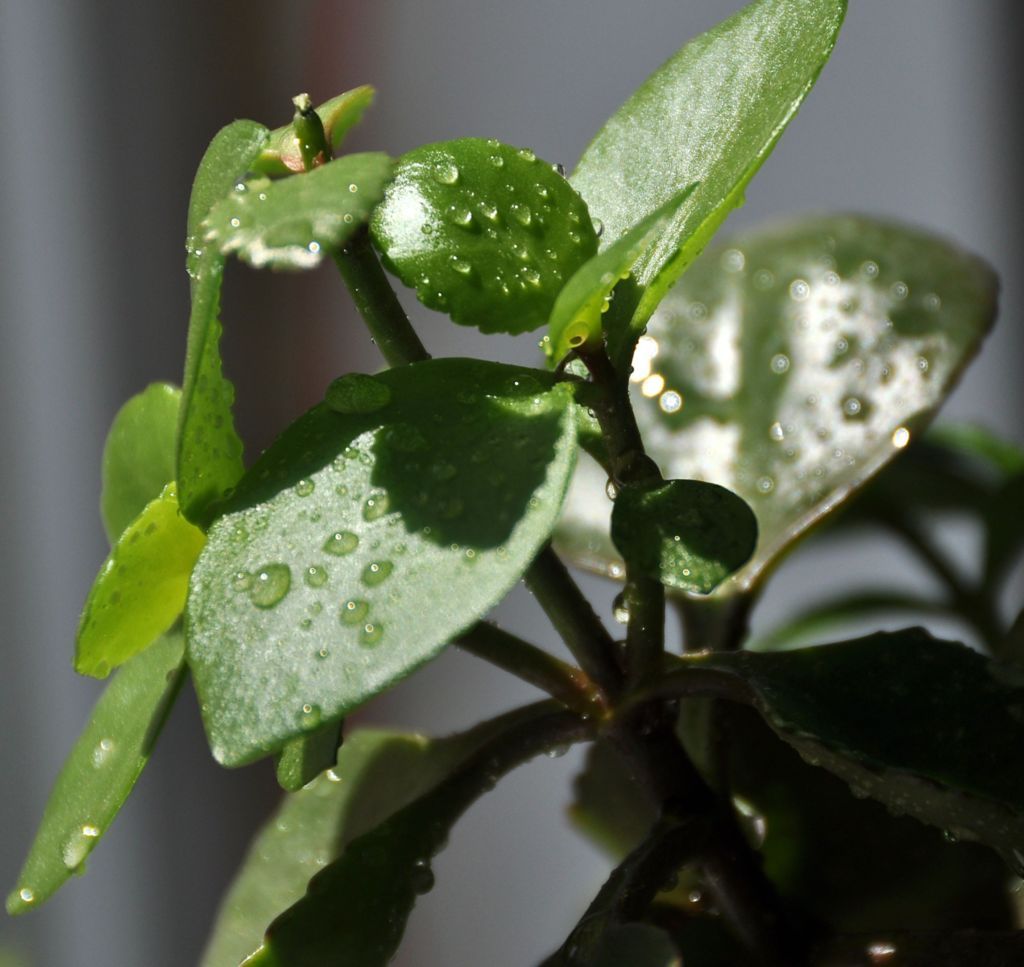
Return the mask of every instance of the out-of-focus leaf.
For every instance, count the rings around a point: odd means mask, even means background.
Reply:
[[[335,151],[340,146],[351,127],[360,121],[365,111],[373,102],[375,94],[373,87],[364,85],[338,95],[315,108],[316,112],[322,122],[327,142]],[[253,171],[270,176],[281,176],[304,171],[304,165],[293,127],[290,123],[270,132],[265,146],[252,164]]]
[[[344,156],[302,175],[275,181],[260,178],[238,183],[233,191],[215,205],[204,224],[204,243],[217,247],[223,255],[233,254],[258,268],[266,266],[277,269],[307,269],[317,266],[325,254],[338,250],[366,222],[373,207],[381,198],[392,171],[391,159],[383,153],[364,153]]]
[[[478,327],[481,331],[520,333],[538,328],[547,321],[563,284],[597,251],[597,238],[585,204],[563,177],[527,149],[519,150],[493,140],[463,139],[420,147],[398,159],[395,178],[373,216],[370,229],[386,265],[430,308],[445,312],[458,324]]]
[[[101,507],[105,530],[112,545],[149,502],[158,497],[168,481],[174,478],[174,456],[181,391],[168,383],[154,383],[125,403],[117,413],[107,437],[103,455]]]
[[[14,890],[7,898],[7,912],[13,915],[32,909],[54,894],[70,876],[83,870],[86,858],[110,826],[149,759],[156,740],[183,679],[183,645],[180,633],[172,632],[126,664],[105,689],[56,780],[41,823]]]
[[[183,609],[192,568],[205,542],[204,534],[185,520],[179,511],[175,487],[171,482],[139,515],[122,534],[104,563],[89,593],[81,616],[76,643],[75,669],[78,673],[101,678],[145,648],[170,628]]]
[[[192,523],[205,524],[210,505],[234,485],[243,472],[242,445],[235,430],[232,412],[234,386],[223,376],[219,345],[222,329],[219,319],[220,293],[225,259],[216,248],[202,242],[202,225],[214,205],[228,195],[247,173],[267,142],[268,130],[252,121],[236,121],[217,134],[202,158],[193,186],[188,215],[187,266],[191,282],[191,304],[174,477],[178,481],[181,510]]]
[[[286,744],[277,758],[275,770],[279,785],[286,791],[297,792],[334,764],[343,738],[343,719],[329,723],[311,734],[294,740]]]
[[[235,766],[281,748],[286,742],[348,712],[426,662],[500,600],[524,572],[553,529],[575,459],[575,422],[570,388],[542,372],[474,360],[446,359],[414,364],[379,374],[372,392],[359,376],[360,392],[342,393],[334,385],[331,403],[320,404],[297,421],[247,473],[213,527],[193,577],[185,620],[189,657],[214,755],[224,764]]]
[[[651,76],[607,122],[585,152],[570,180],[586,199],[593,217],[603,222],[602,245],[609,246],[688,183],[700,180],[700,185],[634,272],[643,294],[637,313],[638,326],[647,320],[668,289],[701,250],[732,209],[742,203],[745,188],[773,148],[831,54],[846,8],[845,0],[758,0],[685,46]]]
[[[942,403],[994,320],[996,279],[984,263],[927,234],[860,217],[840,216],[814,219],[762,230],[706,252],[665,303],[638,344],[633,363],[634,405],[647,449],[668,477],[703,479],[729,488],[750,503],[758,520],[760,539],[753,559],[714,593],[723,597],[753,589],[771,566],[802,533],[839,505],[903,449]],[[559,532],[559,544],[576,562],[613,575],[622,570],[609,538],[604,474],[583,460]]]

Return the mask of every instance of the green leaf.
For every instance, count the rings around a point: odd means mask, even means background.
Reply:
[[[1021,511],[1024,506],[1024,471],[1006,481],[995,493],[990,503],[983,508],[986,525],[985,582],[990,585],[1003,579],[1024,546],[1024,515]]]
[[[124,666],[103,692],[87,724],[58,775],[39,828],[14,890],[7,899],[7,912],[13,915],[26,912],[50,897],[74,873],[82,871],[86,857],[108,829],[145,766],[183,678],[183,646],[180,634],[170,633]]]
[[[325,722],[340,717],[411,672],[495,605],[521,576],[552,530],[575,459],[575,423],[570,389],[542,372],[473,360],[445,359],[410,365],[374,377],[388,393],[331,391],[341,413],[322,403],[296,422],[246,474],[215,524],[195,570],[186,615],[189,656],[214,754],[223,764],[239,766]]]
[[[605,250],[587,261],[574,273],[558,295],[548,323],[549,332],[546,342],[550,359],[557,363],[572,350],[587,345],[600,345],[602,340],[602,317],[609,307],[613,292],[620,281],[628,277],[635,263],[662,233],[672,216],[696,188],[695,184],[689,186],[642,220]],[[617,362],[624,354],[631,356],[633,344],[640,333],[626,326],[625,332],[618,327],[607,334],[610,356]]]
[[[977,840],[997,848],[1016,869],[1024,866],[1024,775],[1018,766],[1024,745],[1024,679],[1017,670],[991,662],[961,644],[935,639],[920,628],[878,634],[851,641],[779,653],[713,653],[681,659],[685,666],[719,671],[743,681],[753,703],[774,731],[809,763],[828,769],[849,784],[857,795],[878,799],[897,815],[906,814],[963,838]]]
[[[441,781],[360,837],[351,840],[337,859],[310,880],[306,894],[272,923],[260,948],[244,962],[249,967],[319,967],[328,963],[338,967],[384,967],[395,953],[417,896],[433,888],[432,857],[445,846],[451,827],[472,803],[492,788],[497,778],[555,743],[579,734],[579,724],[567,713],[557,711],[551,702],[513,712],[451,741],[462,753]]]
[[[753,589],[792,542],[835,508],[899,453],[933,415],[978,347],[994,318],[996,279],[984,263],[927,234],[860,217],[837,216],[769,227],[707,251],[666,301],[639,342],[633,364],[633,402],[648,451],[668,477],[700,478],[729,488],[752,505],[759,524],[760,541],[752,561],[715,591],[721,597]],[[562,549],[579,563],[614,574],[622,569],[608,538],[605,475],[587,461],[574,485],[559,538]]]
[[[321,104],[315,109],[323,125],[328,144],[335,150],[341,145],[350,129],[360,121],[365,111],[373,102],[375,94],[373,87],[364,85],[343,93]],[[265,146],[252,164],[253,171],[270,176],[280,176],[303,172],[304,166],[292,123],[290,123],[270,132]]]
[[[1000,474],[1008,476],[1024,472],[1024,451],[1018,445],[1000,437],[980,425],[965,423],[940,423],[929,430],[928,439],[935,444],[977,459],[988,465]]]
[[[275,770],[279,785],[288,792],[297,792],[334,764],[343,738],[343,720],[339,719],[322,727],[310,735],[295,739],[285,745],[278,757]]]
[[[101,678],[145,648],[170,628],[184,607],[190,574],[205,540],[203,533],[188,523],[180,514],[174,484],[168,484],[158,498],[151,501],[120,537],[101,569],[88,595],[80,620],[76,643],[75,669],[78,673]]]
[[[641,572],[669,587],[701,594],[709,593],[750,558],[757,543],[757,521],[748,503],[726,488],[696,480],[670,480],[654,488],[626,487],[617,495],[612,513],[611,528],[612,540],[624,558]]]
[[[176,472],[182,512],[193,523],[206,524],[209,505],[234,485],[243,472],[242,444],[235,430],[232,412],[234,386],[223,376],[219,345],[222,329],[218,316],[225,257],[215,248],[202,242],[202,225],[213,206],[230,193],[252,166],[267,141],[268,131],[252,121],[237,121],[218,132],[204,155],[193,185],[188,218],[187,263],[191,284],[191,304],[176,457]]]
[[[592,963],[593,967],[682,967],[682,961],[676,948],[668,934],[658,928],[645,924],[633,923],[619,926],[608,931]]]
[[[481,331],[519,333],[535,329],[547,322],[560,290],[573,273],[597,252],[597,238],[585,204],[562,176],[527,149],[518,150],[496,141],[469,138],[423,146],[399,158],[394,181],[371,219],[371,232],[385,263],[430,308],[445,312],[458,324],[478,327]]]
[[[204,241],[218,248],[225,255],[233,254],[258,268],[307,269],[317,266],[325,254],[339,249],[366,221],[372,208],[381,198],[392,171],[392,161],[383,153],[365,153],[344,156],[302,175],[274,181],[264,177],[242,182],[213,208],[204,225]]]
[[[104,525],[110,543],[114,544],[126,528],[151,500],[159,496],[167,481],[174,478],[174,455],[181,391],[170,383],[154,383],[125,403],[117,413],[107,437],[103,454],[101,508]]]
[[[846,8],[845,0],[759,0],[685,46],[647,80],[601,129],[583,156],[571,180],[586,200],[594,218],[603,222],[602,246],[609,246],[688,183],[700,180],[700,185],[634,272],[643,291],[635,326],[646,321],[674,281],[695,258],[732,209],[742,203],[745,188],[773,148],[831,54]]]

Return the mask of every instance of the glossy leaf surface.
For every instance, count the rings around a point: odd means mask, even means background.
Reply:
[[[264,177],[240,183],[213,208],[204,224],[203,242],[218,247],[223,255],[233,254],[258,268],[305,269],[317,266],[325,254],[339,249],[366,221],[372,208],[381,198],[392,171],[392,161],[383,153],[364,153],[344,156],[302,175],[274,181]]]
[[[242,444],[235,430],[232,412],[234,386],[223,376],[220,352],[221,326],[219,312],[224,258],[217,249],[202,242],[202,225],[213,206],[227,196],[249,171],[269,137],[266,128],[251,121],[236,121],[216,134],[201,162],[192,189],[188,215],[187,266],[191,282],[191,305],[176,458],[176,474],[182,511],[191,522],[206,524],[209,505],[235,484],[243,471]]]
[[[288,792],[297,792],[334,764],[342,741],[343,721],[339,720],[331,723],[308,735],[294,740],[285,745],[277,759],[275,771],[279,785]]]
[[[57,777],[38,831],[14,891],[7,897],[7,911],[11,914],[23,913],[49,898],[70,876],[83,869],[86,858],[108,829],[145,766],[183,678],[183,646],[180,634],[170,633],[125,665],[106,687],[89,720]]]
[[[174,484],[168,484],[159,497],[151,501],[120,537],[101,569],[87,598],[80,621],[76,643],[75,669],[78,673],[101,678],[145,648],[170,628],[184,607],[190,574],[205,541],[204,534],[180,515]]]
[[[343,93],[317,106],[315,110],[322,123],[328,144],[335,150],[341,145],[350,129],[361,120],[363,114],[374,100],[375,92],[372,87],[364,85]],[[282,176],[305,171],[293,125],[289,123],[270,132],[266,144],[252,165],[253,171],[270,176]]]
[[[101,508],[104,525],[109,540],[112,545],[150,501],[158,497],[168,481],[174,478],[174,456],[181,391],[169,383],[154,383],[125,403],[117,413],[107,437],[103,455]]]
[[[878,634],[851,641],[779,653],[715,653],[683,659],[686,664],[739,676],[750,691],[752,701],[775,732],[812,764],[822,766],[846,781],[857,794],[877,799],[894,811],[995,847],[1019,867],[1024,833],[1024,776],[1018,766],[1024,743],[1024,681],[1017,670],[988,661],[961,644],[935,639],[919,628]]]
[[[342,413],[320,404],[295,423],[246,475],[213,527],[193,577],[186,619],[189,655],[215,757],[226,765],[242,764],[352,709],[415,669],[496,604],[519,578],[552,530],[575,459],[575,427],[569,388],[536,371],[471,360],[445,359],[410,365],[374,377],[387,393],[332,394],[332,399],[347,399]]]
[[[846,0],[758,0],[688,44],[653,74],[607,122],[584,153],[570,180],[588,202],[592,216],[604,223],[603,245],[610,245],[684,186],[698,180],[701,184],[634,272],[644,294],[637,315],[642,326],[677,277],[697,255],[732,209],[742,202],[744,190],[781,135],[829,57],[845,13]]]
[[[600,345],[602,341],[602,318],[609,307],[609,301],[617,284],[629,275],[635,263],[662,233],[672,217],[697,186],[692,184],[642,220],[606,249],[590,259],[574,273],[559,294],[549,320],[549,356],[556,364],[573,349],[588,345]],[[610,356],[618,361],[625,351],[628,357],[639,334],[626,327],[613,330],[607,334]]]
[[[445,312],[458,324],[478,327],[481,331],[518,333],[536,329],[547,321],[562,285],[597,251],[597,238],[585,204],[562,176],[528,150],[480,139],[462,139],[420,147],[399,159],[394,180],[373,217],[370,230],[386,264],[430,308]]]
[[[554,709],[554,703],[543,703],[513,712],[448,742],[448,750],[461,752],[442,780],[360,837],[350,841],[339,857],[311,880],[305,896],[271,923],[262,946],[244,963],[249,967],[317,967],[329,963],[337,967],[384,967],[394,955],[417,896],[433,888],[432,858],[446,845],[451,827],[471,804],[490,789],[501,775],[549,747],[544,725],[567,724],[571,717]]]
[[[986,264],[925,233],[867,219],[843,215],[766,228],[707,251],[666,301],[639,342],[633,363],[633,401],[647,449],[667,477],[702,479],[725,486],[749,502],[758,520],[760,539],[753,559],[715,593],[726,596],[755,586],[771,563],[804,531],[838,505],[905,447],[946,397],[994,318],[996,281]],[[605,477],[587,461],[576,479],[560,534],[561,547],[579,563],[613,574],[622,571],[607,536],[610,505],[604,494]]]
[[[702,594],[709,593],[750,558],[757,541],[757,521],[747,503],[724,487],[695,480],[670,480],[655,488],[625,487],[614,502],[611,525],[612,540],[626,561],[636,566],[640,572],[669,587]]]

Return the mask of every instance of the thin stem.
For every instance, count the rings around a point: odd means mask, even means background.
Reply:
[[[614,700],[620,694],[622,675],[615,658],[615,643],[560,559],[548,544],[537,556],[524,576],[527,586],[547,615],[586,675],[601,688],[604,693]]]
[[[308,92],[293,97],[293,103],[296,109],[293,121],[293,127],[297,138],[304,167],[307,172],[316,167],[327,163],[331,157],[331,151],[321,119],[315,110]]]
[[[430,358],[399,302],[370,243],[367,232],[363,229],[334,258],[340,272],[350,291],[361,316],[389,366],[395,367]]]
[[[490,623],[480,622],[454,641],[458,647],[511,673],[546,692],[569,708],[589,718],[603,706],[599,692],[581,670],[561,661],[538,647]]]

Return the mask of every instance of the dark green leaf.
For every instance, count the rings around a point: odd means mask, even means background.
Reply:
[[[634,923],[620,926],[608,931],[592,963],[592,967],[656,967],[682,967],[682,961],[669,935],[658,928],[646,924]]]
[[[624,487],[616,498],[612,513],[611,530],[612,540],[624,559],[644,574],[670,587],[706,595],[749,559],[757,543],[757,521],[747,502],[724,487],[696,480],[670,480],[654,488]]]
[[[986,550],[985,579],[987,583],[995,583],[1004,577],[1008,569],[1024,547],[1024,471],[1006,481],[996,492],[990,502],[983,507],[986,524]]]
[[[235,431],[232,410],[234,387],[223,375],[219,346],[222,328],[218,317],[224,258],[216,248],[201,242],[202,224],[214,205],[228,195],[252,167],[268,138],[268,130],[252,121],[237,121],[218,132],[201,161],[192,190],[188,216],[187,265],[191,283],[191,307],[176,456],[176,472],[182,512],[191,522],[205,524],[209,505],[234,485],[243,472],[242,445]]]
[[[329,723],[311,734],[294,740],[285,745],[278,757],[276,765],[276,776],[280,786],[288,792],[297,792],[334,764],[336,760],[343,735],[343,719]]]
[[[846,781],[857,795],[879,799],[896,815],[906,815],[997,848],[1016,868],[1024,867],[1024,772],[1018,767],[1024,744],[1024,679],[1018,670],[991,662],[961,644],[934,639],[920,628],[891,633],[880,633],[856,640],[780,653],[714,653],[682,659],[687,666],[720,671],[743,680],[752,700],[773,730],[809,763],[822,766]]]
[[[49,898],[73,873],[80,872],[89,853],[108,829],[145,766],[183,678],[183,645],[179,634],[172,632],[124,666],[104,691],[57,778],[38,831],[14,891],[7,897],[7,910],[11,915],[22,913]]]
[[[552,529],[575,458],[575,426],[570,389],[541,372],[472,360],[444,359],[403,367],[375,377],[388,393],[331,394],[336,406],[343,396],[345,413],[320,404],[295,423],[246,475],[212,528],[193,577],[186,617],[189,655],[215,757],[224,764],[237,765],[274,750],[324,721],[340,717],[411,672],[495,605],[520,577]]]
[[[168,383],[154,383],[125,403],[116,415],[107,437],[103,455],[101,506],[103,521],[109,541],[113,544],[150,501],[158,497],[168,481],[174,478],[174,455],[181,391]]]
[[[527,149],[519,150],[493,140],[463,139],[420,147],[399,159],[395,179],[373,217],[370,230],[386,264],[428,307],[446,312],[457,324],[475,326],[485,332],[526,332],[546,323],[562,286],[597,250],[597,238],[584,202],[561,176]]]
[[[1003,475],[1013,475],[1024,472],[1024,451],[1017,445],[996,435],[982,426],[965,423],[940,423],[929,430],[928,439],[938,445],[981,460]]]
[[[101,569],[88,595],[80,620],[76,643],[75,669],[78,673],[101,678],[145,648],[171,627],[183,609],[192,569],[205,542],[204,534],[180,515],[174,484],[168,484],[158,498],[151,501],[120,537]]]
[[[461,737],[473,741],[469,749],[458,740],[462,754],[442,781],[360,837],[350,841],[338,858],[310,881],[306,895],[271,923],[262,946],[245,963],[251,967],[385,967],[395,952],[417,896],[432,889],[431,859],[445,846],[451,827],[473,802],[492,788],[498,777],[555,744],[580,735],[580,724],[568,713],[557,711],[551,702],[512,712]]]
[[[645,82],[602,128],[583,156],[571,180],[586,200],[593,216],[604,224],[603,245],[610,245],[689,182],[702,182],[634,273],[645,292],[636,315],[639,326],[649,317],[667,290],[700,251],[733,208],[742,203],[744,191],[814,83],[831,52],[846,9],[845,0],[758,0],[683,48]]]
[[[600,345],[602,341],[602,317],[608,308],[613,291],[621,280],[628,277],[635,263],[657,239],[679,207],[692,193],[697,186],[690,185],[642,220],[605,250],[589,260],[574,273],[559,294],[549,320],[546,344],[550,360],[557,363],[573,349],[589,344]],[[628,364],[634,342],[640,333],[627,326],[607,333],[609,352],[614,361],[621,362],[624,353]]]
[[[239,183],[232,192],[215,205],[204,225],[204,242],[216,247],[225,255],[233,254],[258,268],[268,266],[278,269],[305,269],[317,266],[325,254],[339,249],[366,221],[372,208],[381,198],[392,171],[392,161],[383,153],[365,153],[344,156],[302,175],[274,181],[264,177]]]
[[[715,593],[724,596],[751,589],[792,542],[900,453],[944,399],[994,319],[996,281],[988,266],[929,235],[864,218],[844,216],[818,219],[762,230],[706,252],[655,316],[633,359],[634,405],[647,448],[667,476],[704,479],[727,487],[752,504],[761,537],[754,558]],[[611,573],[622,572],[608,538],[605,476],[586,461],[574,485],[560,539],[563,548],[580,563]]]
[[[365,110],[372,104],[375,94],[373,87],[364,85],[343,93],[317,106],[316,112],[322,123],[328,144],[335,150],[340,146],[350,128],[360,121]],[[260,174],[280,176],[304,171],[304,166],[293,127],[290,123],[271,132],[263,149],[252,165],[252,169]]]

